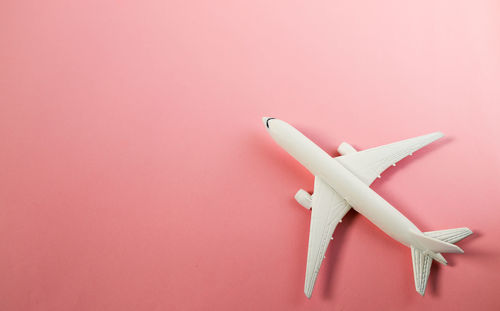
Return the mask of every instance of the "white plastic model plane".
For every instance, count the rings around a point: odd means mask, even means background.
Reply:
[[[442,132],[438,132],[358,152],[347,143],[343,143],[338,147],[339,157],[333,158],[292,126],[285,122],[274,118],[263,117],[263,122],[272,138],[284,149],[304,166],[315,176],[313,196],[301,189],[296,193],[295,198],[303,207],[312,210],[304,293],[310,299],[327,247],[335,228],[351,207],[364,216],[392,238],[411,249],[416,291],[423,296],[433,259],[443,264],[447,263],[441,253],[463,253],[462,249],[453,244],[473,233],[467,228],[463,228],[426,232],[420,231],[412,222],[368,186],[386,169],[402,159],[443,136]]]

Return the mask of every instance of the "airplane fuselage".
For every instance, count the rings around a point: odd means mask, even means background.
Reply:
[[[287,123],[276,119],[272,119],[267,122],[272,122],[272,127],[268,127],[268,131],[275,141],[314,175],[320,177],[342,197],[348,202],[351,207],[364,216],[379,228],[394,239],[407,246],[411,246],[411,231],[421,233],[419,229],[407,218],[346,168],[300,132]]]

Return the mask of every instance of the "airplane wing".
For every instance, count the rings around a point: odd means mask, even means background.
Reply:
[[[328,245],[332,237],[333,231],[345,214],[349,211],[350,207],[346,201],[341,197],[327,184],[320,178],[316,176],[314,186],[314,192],[312,196],[312,213],[310,227],[309,245],[308,250],[306,274],[304,292],[309,299],[312,293],[322,261]]]
[[[340,163],[369,186],[376,178],[380,176],[382,172],[392,165],[394,165],[399,161],[409,155],[443,136],[443,134],[439,132],[429,134],[381,146],[357,152],[351,153],[334,158]]]

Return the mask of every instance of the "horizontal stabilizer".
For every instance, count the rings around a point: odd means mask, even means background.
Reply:
[[[414,246],[422,250],[428,250],[437,253],[463,253],[463,250],[459,247],[450,243],[441,240],[427,235],[425,235],[419,232],[413,232],[412,232],[417,243]]]
[[[428,255],[435,260],[441,263],[442,264],[447,265],[447,261],[446,260],[443,256],[442,254],[438,253],[431,252],[427,252],[427,256]]]
[[[472,234],[473,233],[470,229],[463,227],[465,228],[459,228],[443,230],[433,231],[423,233],[425,234],[425,235],[445,242],[450,243],[455,243],[459,241]]]
[[[413,265],[414,277],[416,290],[420,295],[424,295],[429,275],[432,262],[432,258],[428,255],[427,255],[422,251],[412,246],[411,250]]]

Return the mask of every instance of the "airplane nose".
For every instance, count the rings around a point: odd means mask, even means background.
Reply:
[[[266,127],[266,124],[268,117],[263,117],[262,120],[263,123]]]
[[[264,124],[268,129],[269,127],[269,121],[273,119],[274,119],[276,118],[268,117],[263,117],[262,120]]]

